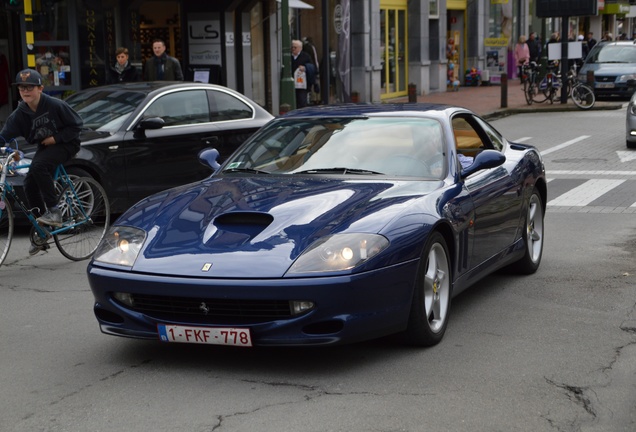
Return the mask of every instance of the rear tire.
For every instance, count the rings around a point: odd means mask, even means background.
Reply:
[[[530,105],[533,103],[534,91],[534,84],[530,82],[529,83],[530,79],[528,78],[524,83],[524,94],[527,104]]]
[[[420,260],[420,264],[413,296],[408,326],[403,335],[406,343],[419,346],[433,346],[441,341],[447,327],[450,309],[452,280],[452,268],[450,262],[448,248],[443,236],[438,232],[432,232]]]
[[[11,203],[6,200],[2,200],[0,206],[0,256],[0,266],[4,261],[8,254],[12,240],[14,228],[14,218]]]
[[[585,110],[590,109],[594,106],[595,98],[593,90],[587,86],[582,84],[573,86],[570,95],[575,105],[580,108]]]
[[[59,206],[62,211],[64,224],[78,225],[54,236],[54,240],[57,247],[66,258],[77,261],[91,257],[109,227],[110,219],[110,207],[105,191],[99,183],[90,177],[82,177],[72,179],[80,203],[75,199],[70,190],[65,190],[61,197]],[[88,220],[84,220],[84,214],[88,215]]]

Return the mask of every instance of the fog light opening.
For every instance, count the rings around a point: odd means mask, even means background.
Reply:
[[[115,292],[113,296],[116,300],[120,302],[129,307],[133,307],[134,305],[134,298],[132,294],[131,293]]]
[[[315,305],[313,301],[290,301],[290,310],[292,315],[299,315],[307,312],[314,309]]]

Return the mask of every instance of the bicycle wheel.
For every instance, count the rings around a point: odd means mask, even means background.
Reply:
[[[524,87],[523,89],[525,98],[528,105],[530,105],[533,103],[534,89],[534,85],[528,78],[524,83]]]
[[[0,200],[0,265],[2,264],[7,256],[12,240],[14,228],[14,218],[11,204],[6,200]]]
[[[78,261],[91,257],[107,230],[110,222],[110,209],[108,199],[104,190],[98,182],[91,178],[83,177],[72,179],[75,193],[68,187],[63,190],[58,204],[61,210],[65,226],[71,226],[68,230],[54,235],[55,244],[63,256],[71,260]]]
[[[595,100],[595,96],[593,91],[589,86],[580,83],[573,86],[571,90],[570,96],[575,105],[580,108],[585,110],[590,109],[594,106]]]

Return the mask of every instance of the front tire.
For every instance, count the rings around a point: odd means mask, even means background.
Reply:
[[[59,205],[62,210],[65,221],[74,227],[53,236],[55,243],[62,255],[71,260],[78,261],[91,257],[109,227],[110,221],[110,207],[105,191],[98,182],[88,176],[72,180],[78,199],[67,189],[60,199]]]
[[[525,255],[519,260],[511,265],[511,269],[516,272],[522,274],[531,274],[536,272],[541,262],[544,239],[544,209],[541,196],[535,188],[528,202],[525,228],[523,238],[525,245]]]
[[[432,232],[422,255],[413,296],[408,326],[404,334],[405,340],[409,345],[426,346],[433,346],[441,341],[447,327],[450,309],[452,280],[452,271],[447,244],[440,232]]]

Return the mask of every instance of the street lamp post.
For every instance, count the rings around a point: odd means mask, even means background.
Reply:
[[[281,0],[281,34],[283,69],[281,74],[280,95],[280,109],[281,113],[291,110],[296,109],[295,90],[295,85],[291,69],[291,39],[289,29],[289,0]]]

